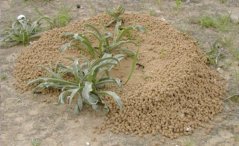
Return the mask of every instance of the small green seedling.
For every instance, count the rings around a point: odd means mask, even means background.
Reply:
[[[157,12],[153,9],[152,8],[149,12],[150,16],[157,16]]]
[[[1,73],[0,76],[0,81],[4,81],[7,80],[7,74],[3,73]]]
[[[218,66],[220,60],[224,57],[223,52],[224,49],[222,45],[217,41],[213,44],[213,46],[209,52],[207,53],[208,57],[209,63],[215,66]]]
[[[231,53],[232,56],[237,60],[239,60],[239,47],[235,46],[234,40],[233,40],[232,36],[228,37],[224,37],[226,36],[220,38],[216,41],[221,44],[221,46]]]
[[[212,46],[211,51],[207,53],[210,64],[217,66],[219,61],[225,57],[225,55],[229,55],[230,54],[232,58],[236,59],[234,60],[239,60],[239,47],[238,50],[235,46],[233,39],[230,37],[229,37],[224,36],[217,39]],[[224,65],[226,65],[225,63]]]
[[[177,11],[181,6],[182,4],[182,0],[175,0],[176,7]]]
[[[227,2],[227,0],[226,0],[218,0],[223,4]]]
[[[200,18],[200,25],[207,28],[213,27],[211,28],[216,28],[216,24],[214,19],[212,17],[206,16],[204,16]]]
[[[239,47],[232,49],[231,51],[236,59],[239,61]]]
[[[235,134],[234,136],[234,140],[237,142],[239,142],[239,134]]]
[[[121,85],[121,81],[117,78],[113,78],[109,76],[109,72],[124,58],[124,55],[118,54],[113,56],[110,54],[105,54],[102,58],[94,60],[90,62],[86,60],[81,65],[78,59],[73,60],[72,66],[66,66],[62,64],[58,64],[58,68],[54,71],[51,69],[45,68],[50,75],[47,77],[41,77],[37,79],[30,81],[28,85],[34,84],[38,84],[34,90],[34,91],[38,91],[47,88],[60,89],[61,93],[59,96],[59,102],[63,104],[66,102],[71,103],[73,98],[77,96],[77,102],[75,110],[78,112],[82,110],[84,103],[91,105],[94,110],[98,110],[98,105],[103,104],[105,108],[109,107],[104,103],[102,98],[105,96],[112,96],[117,105],[121,109],[123,105],[121,100],[119,96],[115,92],[102,90],[106,84],[116,84],[119,88]],[[64,74],[73,78],[68,80],[64,78]]]
[[[31,39],[35,37],[39,37],[40,36],[36,34],[41,31],[41,21],[46,19],[46,17],[42,17],[33,22],[29,19],[27,19],[24,15],[20,15],[16,18],[18,19],[14,22],[12,24],[11,28],[10,28],[6,30],[5,31],[3,39],[0,41],[6,44],[11,44],[13,45],[21,43],[22,44],[27,45]]]
[[[37,139],[32,139],[31,143],[32,145],[33,146],[40,146],[41,144],[41,140]]]
[[[161,0],[155,0],[155,2],[159,7],[161,3]]]
[[[239,103],[239,94],[237,94],[230,97],[231,102],[232,101],[236,103]]]
[[[72,17],[70,13],[70,9],[65,7],[61,8],[58,12],[57,15],[52,18],[53,26],[51,27],[61,27],[65,26],[71,21]]]
[[[106,26],[108,27],[115,23],[120,22],[122,23],[122,19],[121,15],[123,15],[125,11],[124,7],[121,5],[116,8],[111,9],[113,10],[109,10],[107,11],[108,15],[109,15],[113,18],[112,19]]]

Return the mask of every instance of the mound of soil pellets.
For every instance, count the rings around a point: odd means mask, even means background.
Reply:
[[[121,90],[117,92],[121,97],[124,104],[123,110],[118,110],[111,100],[107,100],[111,109],[101,129],[109,129],[113,132],[120,133],[141,135],[148,134],[161,134],[171,138],[175,138],[182,135],[186,135],[192,133],[194,129],[213,119],[213,117],[223,109],[223,105],[222,98],[225,92],[224,82],[217,73],[210,68],[207,64],[207,60],[205,56],[198,47],[196,42],[186,35],[176,30],[165,22],[151,16],[140,14],[124,14],[123,19],[124,25],[141,25],[145,27],[146,33],[134,32],[133,36],[139,42],[139,46],[133,48],[139,50],[139,65],[130,81]],[[58,62],[64,62],[66,57],[76,57],[81,53],[73,48],[63,53],[59,51],[60,46],[68,41],[63,35],[64,32],[76,32],[85,33],[84,24],[92,24],[103,30],[105,25],[111,20],[106,14],[101,14],[90,19],[72,23],[65,27],[54,29],[43,34],[41,38],[37,41],[32,43],[28,48],[24,49],[17,59],[14,73],[16,80],[16,87],[24,91],[29,90],[27,82],[44,74],[39,67],[39,65],[48,66],[53,65]],[[120,71],[114,71],[116,76],[126,78],[129,66],[127,60],[126,63],[122,63]],[[107,29],[113,31],[112,27]]]

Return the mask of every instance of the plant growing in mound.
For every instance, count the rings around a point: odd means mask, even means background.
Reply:
[[[112,19],[106,26],[107,27],[111,26],[113,24],[118,22],[122,22],[122,18],[121,15],[123,15],[125,11],[124,7],[121,5],[116,8],[111,9],[113,10],[108,10],[107,13],[109,15],[113,18]]]
[[[120,87],[121,83],[120,79],[109,77],[109,73],[113,67],[114,67],[124,58],[124,54],[118,54],[113,56],[110,54],[105,54],[102,58],[94,60],[90,62],[86,61],[80,64],[78,59],[73,60],[72,66],[66,66],[62,64],[58,64],[56,69],[54,71],[45,67],[50,76],[46,77],[41,77],[37,79],[30,81],[29,84],[38,84],[34,90],[41,90],[47,88],[52,88],[61,90],[59,97],[59,103],[65,103],[66,99],[70,104],[73,98],[77,96],[77,103],[75,109],[76,111],[80,111],[83,107],[84,103],[91,105],[93,109],[97,110],[99,104],[103,104],[107,109],[107,105],[103,102],[102,97],[106,95],[108,96],[112,96],[119,108],[123,106],[120,98],[115,92],[109,91],[104,91],[104,85],[109,84],[115,84]],[[72,79],[66,79],[66,75]]]
[[[0,41],[6,44],[10,44],[8,43],[15,45],[21,43],[25,45],[29,43],[30,39],[38,36],[37,34],[41,29],[41,25],[40,21],[46,19],[46,17],[42,17],[38,19],[35,21],[31,22],[31,20],[26,18],[24,15],[20,15],[16,18],[18,19],[14,22],[12,24],[11,28],[10,28],[6,30],[5,31],[3,39]]]
[[[130,74],[126,83],[130,78],[132,74],[132,73],[135,69],[136,64],[137,60],[137,55],[138,53],[134,51],[124,47],[125,44],[132,44],[137,45],[135,41],[131,39],[129,39],[130,34],[132,30],[135,30],[143,32],[145,31],[143,27],[139,25],[133,26],[121,27],[121,22],[117,22],[115,28],[113,36],[110,32],[102,33],[95,27],[92,25],[87,24],[85,27],[89,29],[88,33],[92,35],[97,39],[98,43],[95,47],[89,38],[82,34],[75,33],[66,33],[66,36],[68,36],[72,37],[72,40],[68,43],[64,44],[59,50],[64,51],[70,47],[75,47],[79,48],[80,45],[82,45],[85,51],[93,58],[101,58],[105,53],[112,54],[116,54],[120,53],[125,54],[133,60],[132,63],[132,68]],[[81,44],[79,45],[76,44]]]
[[[131,50],[123,47],[123,45],[128,44],[132,44],[137,45],[135,41],[126,37],[130,35],[130,31],[135,30],[142,31],[143,33],[144,29],[142,26],[135,26],[121,27],[120,29],[120,24],[117,23],[113,36],[110,32],[102,33],[95,27],[92,25],[88,25],[90,24],[85,25],[90,31],[87,32],[92,35],[97,39],[98,43],[95,47],[88,37],[83,34],[75,33],[65,33],[66,36],[68,36],[72,37],[70,42],[63,45],[59,50],[64,51],[71,47],[76,47],[81,48],[81,46],[75,44],[79,43],[82,45],[84,50],[90,54],[92,58],[98,57],[102,57],[105,53],[109,53],[111,54],[115,53],[122,52],[130,56],[135,55],[134,51]]]

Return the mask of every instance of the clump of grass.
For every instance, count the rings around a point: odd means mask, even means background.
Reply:
[[[153,9],[149,11],[150,16],[157,16],[157,12]]]
[[[32,145],[33,146],[40,146],[41,144],[41,140],[37,139],[32,139],[31,143]]]
[[[239,47],[236,47],[234,43],[234,41],[232,37],[224,37],[226,36],[223,37],[218,39],[217,42],[224,48],[228,50],[233,57],[237,60],[239,60]]]
[[[233,38],[224,36],[219,38],[213,43],[211,50],[207,53],[210,65],[211,64],[217,66],[220,60],[224,58],[224,56],[226,56],[230,55],[231,58],[236,58],[234,59],[239,60],[239,48],[236,48],[234,45]]]
[[[155,2],[159,7],[161,3],[161,0],[155,0]]]
[[[40,36],[39,33],[40,32],[43,30],[42,23],[43,20],[49,24],[50,24],[50,28],[59,27],[61,27],[67,25],[70,21],[71,20],[70,9],[65,7],[62,7],[55,16],[51,18],[42,14],[41,12],[36,9],[36,10],[40,16],[37,20],[33,21],[23,15],[19,15],[17,18],[17,20],[12,23],[11,27],[7,29],[3,32],[3,36],[4,36],[2,40],[0,40],[2,44],[0,45],[11,46],[19,44],[23,44],[25,45],[29,44],[30,40],[34,38],[36,38]]]
[[[4,44],[2,45],[11,45],[22,44],[26,45],[29,43],[30,39],[35,38],[33,37],[38,37],[37,33],[41,31],[41,22],[42,20],[46,20],[46,17],[41,17],[38,19],[34,21],[32,21],[24,16],[25,15],[19,15],[17,18],[17,20],[13,22],[11,27],[5,30],[3,39],[0,41]]]
[[[230,27],[232,24],[231,17],[230,19],[230,14],[226,14],[228,15],[219,15],[214,17],[210,16],[202,16],[199,21],[199,22],[202,27],[209,28],[214,28],[220,31],[227,31]]]
[[[229,99],[233,102],[235,103],[239,103],[239,94],[236,94],[232,96],[231,95]]]
[[[47,21],[50,25],[50,28],[61,27],[65,26],[71,21],[72,17],[70,13],[70,8],[68,7],[62,6],[64,7],[59,8],[59,10],[58,10],[56,15],[52,17],[47,16],[40,11],[36,8],[35,10],[38,14],[39,15],[42,17],[45,17]]]
[[[218,0],[221,1],[219,2],[223,4],[227,2],[227,0]]]
[[[99,104],[103,104],[105,108],[108,108],[106,104],[104,103],[103,98],[105,96],[112,96],[119,108],[122,108],[123,105],[119,96],[115,92],[111,91],[107,91],[103,90],[106,84],[116,84],[119,88],[121,85],[120,79],[116,78],[109,77],[109,73],[124,57],[124,55],[118,54],[113,56],[110,54],[105,54],[102,58],[91,61],[87,60],[80,64],[78,59],[73,60],[72,66],[66,66],[62,64],[58,64],[58,65],[54,72],[52,69],[45,68],[50,75],[47,77],[41,77],[37,79],[30,81],[29,84],[38,84],[34,91],[41,90],[47,88],[60,89],[61,93],[59,96],[59,102],[64,104],[66,100],[70,104],[75,96],[77,98],[77,102],[75,110],[78,112],[82,110],[84,104],[88,104],[92,106],[93,109],[97,110]],[[72,77],[72,79],[65,79],[64,76],[65,75]]]
[[[4,81],[7,80],[7,74],[3,73],[0,73],[0,81]]]
[[[234,140],[237,142],[239,142],[239,134],[235,134],[234,136]]]
[[[52,24],[53,26],[51,27],[61,27],[65,26],[71,21],[72,17],[70,13],[70,9],[66,7],[61,7],[63,8],[60,8],[57,14],[52,19]]]
[[[180,9],[180,8],[182,4],[182,0],[175,0],[176,8],[177,10]]]
[[[208,16],[204,16],[200,18],[200,25],[207,28],[213,27],[211,28],[216,28],[216,24],[215,21],[212,17]]]
[[[239,61],[239,47],[235,48],[237,47],[232,47],[234,48],[230,48],[230,51],[232,55],[233,55],[235,59]]]
[[[237,70],[235,70],[234,74],[232,76],[233,81],[232,83],[231,96],[227,99],[229,99],[234,102],[239,103],[239,71]]]
[[[224,49],[218,42],[217,44],[217,40],[213,45],[210,51],[207,53],[209,62],[210,64],[215,66],[217,67],[219,63],[220,60],[224,57],[223,53]]]

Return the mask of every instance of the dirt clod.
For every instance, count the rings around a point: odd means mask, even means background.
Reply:
[[[133,77],[127,85],[122,90],[119,94],[123,100],[124,106],[123,110],[119,111],[113,103],[109,100],[111,111],[109,113],[102,129],[110,129],[115,133],[121,132],[127,134],[135,134],[139,135],[160,133],[168,137],[173,138],[183,135],[191,134],[193,130],[203,123],[213,119],[214,115],[222,111],[223,105],[221,98],[225,92],[222,80],[216,72],[206,65],[206,59],[204,55],[197,46],[194,41],[184,34],[177,31],[165,22],[159,20],[159,19],[145,15],[133,14],[125,14],[123,18],[125,25],[130,25],[139,24],[144,26],[147,30],[146,34],[138,33],[135,35],[140,42],[140,57],[139,62],[145,67],[136,71]],[[37,41],[31,45],[21,53],[17,60],[16,67],[14,72],[16,80],[16,86],[22,90],[28,90],[27,81],[43,75],[43,72],[37,67],[40,65],[51,65],[57,62],[64,62],[64,57],[71,56],[77,56],[77,50],[71,50],[64,53],[59,53],[59,47],[66,42],[65,38],[61,37],[63,32],[84,32],[84,24],[91,23],[101,28],[109,22],[109,17],[103,14],[84,21],[73,23],[65,27],[52,30],[46,33]],[[121,72],[115,73],[120,76]]]

